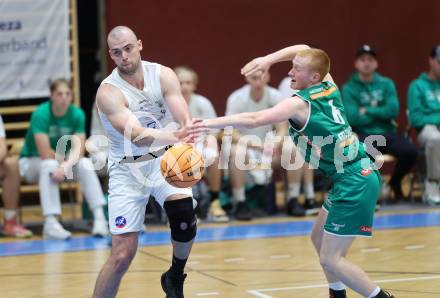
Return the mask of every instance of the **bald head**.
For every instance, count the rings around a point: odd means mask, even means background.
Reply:
[[[110,31],[108,35],[107,40],[109,47],[111,47],[110,45],[115,42],[117,43],[122,40],[126,40],[128,41],[135,42],[137,41],[137,37],[133,30],[126,26],[116,26]]]
[[[142,49],[142,44],[141,40],[138,40],[134,32],[129,28],[125,26],[117,26],[110,31],[107,38],[110,56],[117,66],[119,70],[119,72],[128,75],[132,75],[138,71],[140,67],[141,63],[141,57],[140,52]]]

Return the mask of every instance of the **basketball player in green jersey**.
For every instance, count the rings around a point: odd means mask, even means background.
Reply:
[[[204,120],[202,124],[203,128],[222,128],[229,126],[249,128],[282,122],[288,120],[290,124],[290,134],[308,163],[332,178],[333,186],[325,202],[312,231],[312,241],[319,255],[321,265],[329,283],[330,298],[346,297],[346,286],[366,297],[394,297],[373,283],[362,269],[348,261],[345,257],[356,236],[371,236],[373,217],[376,203],[380,191],[381,177],[364,150],[365,146],[352,133],[346,117],[340,93],[329,74],[330,60],[324,50],[312,49],[305,45],[295,45],[253,60],[242,69],[242,74],[246,76],[259,72],[265,73],[272,64],[284,61],[292,61],[293,66],[289,73],[292,80],[291,88],[299,91],[292,97],[284,100],[274,107],[256,112],[236,114],[230,116]]]

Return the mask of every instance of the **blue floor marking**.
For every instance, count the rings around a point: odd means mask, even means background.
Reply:
[[[287,221],[275,223],[212,227],[199,228],[197,238],[197,242],[206,242],[232,240],[295,236],[301,236],[310,234],[314,221]],[[23,241],[0,243],[0,256],[15,256],[35,254],[55,253],[64,252],[73,252],[87,250],[109,249],[110,238],[103,239],[95,238],[91,236],[82,236],[80,237],[74,237],[68,241],[46,240]],[[382,215],[375,217],[374,224],[374,228],[379,230],[390,229],[440,226],[440,211],[433,211],[435,212],[408,214]],[[139,240],[140,246],[150,246],[170,244],[170,236],[169,231],[156,231],[152,232],[142,233]]]

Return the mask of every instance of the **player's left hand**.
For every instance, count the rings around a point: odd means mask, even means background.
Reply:
[[[270,61],[264,55],[263,57],[259,57],[254,59],[245,65],[241,70],[241,74],[245,76],[249,76],[257,72],[266,73],[269,69],[271,65]]]

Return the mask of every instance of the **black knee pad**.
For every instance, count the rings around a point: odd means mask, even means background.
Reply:
[[[171,236],[173,240],[180,242],[188,242],[194,239],[196,235],[197,230],[196,219],[194,210],[193,205],[193,200],[191,196],[186,198],[164,202],[164,208],[166,212],[168,218],[171,231]]]

